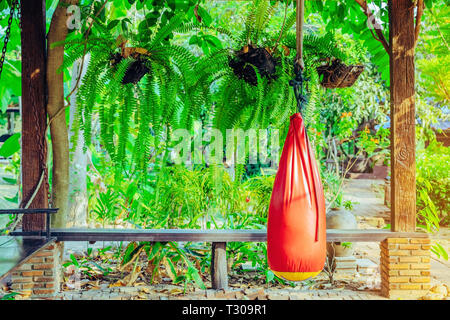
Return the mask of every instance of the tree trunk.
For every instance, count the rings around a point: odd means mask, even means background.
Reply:
[[[52,174],[52,207],[59,208],[59,212],[54,217],[52,224],[53,227],[65,227],[65,221],[67,216],[69,188],[69,154],[68,133],[64,108],[64,93],[63,72],[59,73],[56,70],[62,65],[64,57],[64,45],[56,46],[52,48],[52,44],[65,40],[67,35],[67,23],[69,16],[67,10],[67,6],[77,4],[79,0],[61,0],[58,5],[53,15],[48,34],[47,50],[48,54],[47,63],[47,75],[48,95],[47,112],[49,116],[51,138],[52,142],[53,165]]]
[[[74,151],[70,152],[69,177],[69,202],[68,207],[66,227],[86,227],[87,225],[88,202],[87,187],[86,181],[87,177],[87,169],[88,157],[87,153],[83,152],[83,136],[80,132]],[[70,102],[69,135],[69,140],[70,142],[73,135],[73,127],[75,116],[77,112],[77,103],[76,99],[78,88],[81,83],[75,88],[79,74],[81,79],[83,78],[90,60],[90,56],[86,55],[83,64],[81,60],[77,60],[74,65],[72,74],[72,78]],[[84,70],[80,70],[82,64]],[[73,147],[71,144],[70,146],[71,150]]]

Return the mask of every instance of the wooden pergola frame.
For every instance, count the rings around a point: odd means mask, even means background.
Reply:
[[[396,277],[402,274],[395,270],[408,268],[423,275],[429,275],[429,253],[430,249],[428,235],[416,232],[415,142],[414,50],[418,32],[417,23],[420,19],[418,14],[414,24],[414,3],[410,0],[388,0],[389,12],[389,43],[380,35],[381,29],[372,30],[390,55],[391,166],[391,230],[327,230],[327,242],[358,241],[380,242],[381,254],[380,265],[383,295],[390,297],[396,291],[408,290],[408,296],[414,291],[426,290],[429,286],[429,277],[410,278]],[[45,0],[21,0],[22,28],[22,185],[23,199],[34,199],[28,208],[48,208],[48,185],[46,172],[42,183],[42,173],[46,166],[47,145],[46,138],[47,117],[46,106],[46,47]],[[65,229],[54,229],[46,232],[47,240],[54,241],[100,241],[104,240],[127,241],[199,241],[212,243],[211,277],[213,288],[227,288],[226,243],[236,241],[266,241],[266,230],[125,230],[85,229],[81,230]],[[14,233],[18,236],[44,235],[47,227],[46,214],[24,214],[22,222],[22,231]],[[366,2],[362,0],[355,0],[363,8],[365,15],[370,16]],[[25,263],[30,257],[26,250],[19,265]],[[32,244],[34,252],[43,249],[42,245]],[[48,250],[55,250],[54,246],[47,241]],[[406,255],[413,255],[407,258],[409,264],[403,263]],[[398,285],[406,279],[412,283]],[[27,268],[39,269],[39,265],[34,265]],[[301,19],[302,13],[298,12],[297,17]],[[55,270],[58,262],[53,262]]]
[[[416,228],[415,150],[415,120],[414,55],[415,40],[414,5],[411,0],[388,0],[390,32],[389,36],[391,119],[391,232],[414,232]],[[28,198],[38,184],[42,170],[45,166],[47,150],[45,129],[47,121],[46,102],[46,49],[45,18],[45,0],[21,0],[22,22],[22,177],[23,197]],[[45,215],[36,214],[23,216],[23,231],[34,231],[45,230],[46,226]],[[29,208],[48,208],[48,183],[42,183]]]

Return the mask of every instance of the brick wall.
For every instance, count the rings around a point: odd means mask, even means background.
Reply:
[[[58,267],[60,263],[58,246],[54,243],[49,243],[49,244],[31,255],[29,258],[14,269],[11,274],[12,284],[12,291],[21,293],[20,298],[24,299],[45,298],[54,296],[59,291],[60,281],[60,275],[58,271]]]
[[[381,244],[381,257],[380,261],[381,279],[381,289],[382,295],[391,298],[416,299],[424,295],[430,288],[430,239],[422,238],[391,238],[384,240]]]

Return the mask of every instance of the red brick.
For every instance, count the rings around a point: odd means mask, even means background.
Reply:
[[[389,289],[399,289],[399,284],[394,283],[393,285],[393,283],[389,283]]]
[[[32,268],[35,270],[46,270],[54,268],[54,264],[34,264]]]
[[[36,253],[36,255],[34,256],[39,257],[48,257],[53,256],[53,252],[51,251],[44,251]]]
[[[417,238],[415,239],[410,239],[410,243],[413,244],[430,244],[430,239],[428,238]]]
[[[421,275],[421,271],[419,270],[400,270],[399,273],[401,276],[419,276]]]
[[[406,238],[389,238],[385,240],[387,241],[385,242],[389,243],[402,244],[406,244],[408,243],[408,239]]]
[[[413,283],[429,283],[430,281],[430,277],[411,277],[411,278],[410,282]]]
[[[409,281],[409,277],[403,277],[399,276],[397,277],[393,276],[395,277],[390,277],[389,280],[390,283],[408,283]]]
[[[390,270],[404,270],[409,269],[409,264],[401,263],[397,263],[395,264],[391,264],[387,265],[387,268]]]
[[[32,291],[34,292],[33,293],[37,295],[42,295],[53,294],[54,292],[54,290],[52,289],[36,289]]]
[[[33,281],[38,282],[50,282],[54,281],[54,278],[52,277],[35,277],[34,276]]]
[[[430,255],[430,251],[428,250],[412,250],[411,253],[411,255],[416,256],[428,256]]]
[[[389,270],[388,275],[391,276],[395,276],[399,275],[399,271],[397,270]],[[401,273],[400,274],[401,276]]]
[[[417,250],[421,249],[421,245],[419,244],[400,244],[399,247],[399,249],[404,250]]]
[[[408,250],[391,250],[390,252],[390,256],[408,256],[410,255],[410,251]]]
[[[45,285],[41,283],[24,283],[23,285],[22,283],[22,288],[25,289],[41,288],[45,288]]]
[[[32,271],[24,271],[23,270],[22,275],[26,277],[31,276],[41,276],[45,273],[44,272],[39,270],[36,270]]]
[[[421,285],[423,290],[427,290],[431,289],[431,284],[423,284]]]
[[[32,282],[32,278],[30,277],[17,277],[13,276],[12,281],[14,283],[30,283]]]
[[[35,257],[33,258],[32,258],[28,260],[27,259],[27,263],[42,263],[44,262],[44,258],[42,257]]]
[[[412,263],[420,263],[421,261],[421,257],[399,257],[399,262]]]
[[[430,268],[430,264],[428,263],[419,263],[415,264],[411,264],[411,269],[418,269],[429,270]]]
[[[20,291],[22,289],[22,285],[24,284],[17,283],[13,283],[11,286],[11,289],[14,291]]]
[[[407,290],[421,290],[421,285],[419,284],[401,284],[400,287],[400,289]]]

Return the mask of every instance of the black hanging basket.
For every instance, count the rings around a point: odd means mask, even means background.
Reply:
[[[249,45],[242,48],[241,50],[236,52],[229,60],[229,65],[233,70],[234,74],[239,78],[254,86],[257,86],[257,76],[254,68],[256,68],[260,74],[261,77],[265,77],[269,79],[276,79],[276,67],[278,62],[266,48],[256,47]]]
[[[135,53],[131,56],[134,60],[128,67],[125,73],[121,83],[124,84],[132,83],[135,84],[139,82],[145,74],[149,72],[149,68],[145,64],[147,56]],[[124,58],[120,53],[111,53],[110,62],[111,65],[114,69],[119,62]]]
[[[364,66],[360,65],[350,65],[348,66],[344,64],[338,59],[334,59],[330,64],[317,67],[317,71],[321,80],[321,86],[328,88],[343,88],[352,86],[355,82],[364,69]]]

